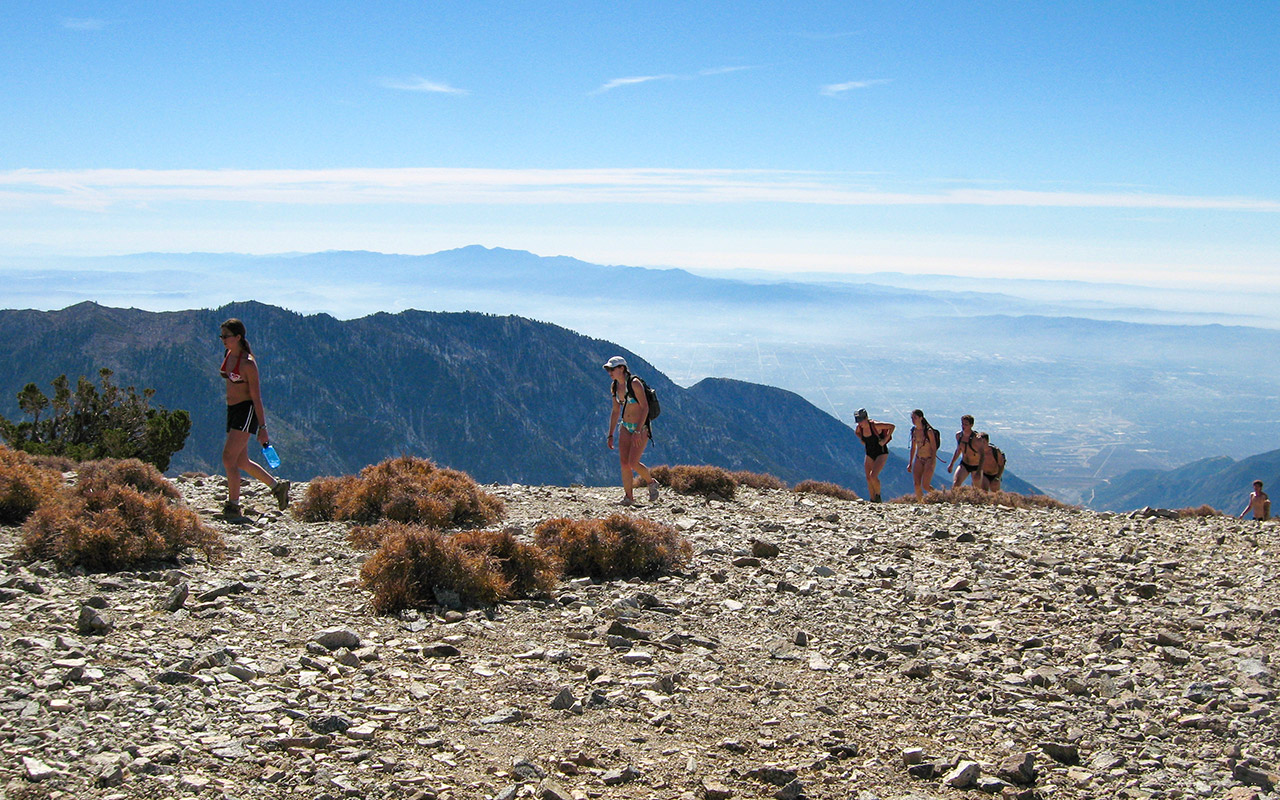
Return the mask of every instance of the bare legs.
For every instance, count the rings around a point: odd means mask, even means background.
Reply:
[[[885,453],[873,459],[869,456],[864,458],[864,470],[868,488],[869,498],[872,502],[881,502],[881,484],[879,476],[884,467],[889,454]]]
[[[932,481],[936,463],[936,455],[923,459],[918,457],[914,460],[912,468],[915,496],[917,500],[922,499],[925,493],[932,491]]]
[[[973,475],[973,485],[977,488],[981,488],[981,480],[979,474],[979,470],[976,469],[971,473],[963,463],[956,466],[953,488],[960,488],[969,477]]]
[[[620,431],[619,446],[620,462],[624,492],[624,501],[634,501],[633,492],[634,482],[633,473],[637,473],[649,484],[652,480],[649,469],[640,460],[648,441],[647,429],[642,427],[635,433],[630,433],[625,430]]]
[[[249,432],[237,431],[228,431],[222,457],[228,488],[228,503],[238,505],[241,487],[241,474],[242,470],[273,489],[277,481],[262,467],[248,458]]]

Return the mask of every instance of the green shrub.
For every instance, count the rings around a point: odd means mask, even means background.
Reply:
[[[614,578],[651,577],[681,568],[692,557],[692,547],[675,529],[652,520],[616,514],[604,519],[580,519],[554,518],[541,523],[535,530],[535,542],[554,555],[562,564],[565,575],[610,579]]]
[[[54,497],[64,481],[60,473],[38,466],[31,457],[19,451],[0,445],[0,524],[7,525],[19,524],[25,520],[46,500]]]
[[[502,518],[505,507],[500,499],[481,490],[466,472],[438,467],[428,460],[409,457],[400,457],[366,467],[357,475],[313,480],[304,497],[297,505],[294,513],[300,519],[311,522],[341,520],[369,524],[383,520],[424,525],[437,528],[494,524]]]
[[[737,484],[727,471],[718,467],[707,465],[692,466],[688,465],[667,466],[661,465],[650,470],[653,479],[680,494],[702,496],[709,499],[732,500],[735,494]]]
[[[923,500],[917,501],[913,495],[905,495],[890,502],[897,503],[908,503],[921,502],[927,504],[943,503],[977,505],[998,505],[1017,508],[1037,508],[1059,510],[1079,510],[1079,507],[1065,503],[1044,495],[1025,495],[1008,492],[990,492],[970,486],[932,491],[924,496]]]
[[[807,493],[818,494],[844,500],[859,500],[858,494],[854,491],[831,482],[812,480],[805,480],[795,485],[792,490],[799,493]]]
[[[786,484],[774,475],[747,471],[737,471],[729,473],[731,477],[737,485],[760,490],[780,490],[786,488]]]
[[[202,523],[196,512],[172,502],[174,495],[161,486],[148,485],[143,492],[126,480],[149,484],[149,476],[132,464],[116,465],[100,463],[91,467],[90,475],[73,486],[60,488],[52,497],[47,498],[23,525],[24,538],[17,552],[21,558],[54,560],[62,569],[83,568],[90,571],[128,570],[154,561],[171,561],[188,548],[200,549],[209,559],[217,559],[223,551],[222,536]]]
[[[385,521],[377,525],[380,544],[361,569],[362,585],[373,594],[371,605],[376,614],[389,614],[407,608],[416,608],[437,604],[437,589],[456,593],[464,606],[486,606],[494,604],[510,595],[512,583],[502,573],[490,555],[463,548],[454,539],[428,527]]]
[[[136,458],[154,465],[162,472],[168,468],[172,454],[182,449],[191,427],[190,415],[184,410],[169,411],[150,402],[156,391],[145,388],[140,395],[132,386],[121,388],[112,382],[113,371],[105,368],[99,370],[99,384],[95,386],[88,378],[80,376],[74,391],[64,374],[53,380],[54,395],[50,399],[33,383],[28,383],[17,395],[19,408],[33,420],[14,423],[0,416],[0,434],[13,447],[30,453],[69,458],[75,460]],[[50,408],[53,412],[42,421],[41,415]]]

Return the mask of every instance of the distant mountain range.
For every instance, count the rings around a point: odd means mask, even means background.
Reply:
[[[792,392],[742,381],[708,378],[686,389],[674,384],[640,356],[614,344],[525,318],[474,313],[402,312],[341,321],[327,315],[305,316],[260,303],[236,303],[217,309],[157,313],[84,303],[59,311],[0,311],[0,355],[15,367],[0,378],[0,411],[15,419],[17,390],[30,381],[45,389],[58,374],[93,376],[101,365],[115,370],[117,384],[155,388],[157,404],[189,410],[195,423],[186,448],[174,457],[173,469],[219,472],[224,415],[223,384],[216,371],[222,352],[216,337],[219,323],[230,316],[243,319],[263,373],[263,390],[274,443],[285,458],[284,475],[303,480],[322,474],[347,474],[390,456],[412,453],[466,471],[484,482],[606,485],[619,482],[618,456],[604,447],[609,410],[607,378],[599,365],[620,352],[660,394],[663,410],[646,463],[702,463],[774,474],[790,483],[809,478],[834,482],[864,492],[862,446],[850,428]],[[911,484],[898,446],[884,472],[885,497],[908,493]],[[1009,474],[1006,489],[1034,494],[1039,490]],[[938,487],[949,477],[939,469]]]
[[[1203,459],[1172,470],[1133,470],[1106,482],[1097,488],[1089,505],[1094,508],[1121,511],[1144,507],[1171,508],[1196,507],[1205,504],[1229,514],[1237,514],[1244,508],[1254,480],[1262,480],[1267,493],[1280,492],[1280,449],[1237,460],[1222,456]],[[1280,507],[1279,493],[1275,506]]]

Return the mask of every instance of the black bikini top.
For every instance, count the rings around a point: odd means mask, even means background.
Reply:
[[[237,354],[236,360],[234,368],[229,370],[227,363],[231,355],[229,351],[224,354],[224,358],[220,367],[220,376],[232,383],[245,383],[244,379],[238,371],[242,359],[241,355]]]

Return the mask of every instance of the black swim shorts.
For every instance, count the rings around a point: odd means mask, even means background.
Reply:
[[[227,431],[243,431],[252,435],[257,433],[259,426],[252,400],[248,400],[227,406]]]

